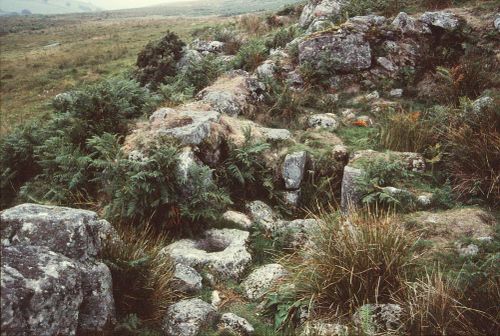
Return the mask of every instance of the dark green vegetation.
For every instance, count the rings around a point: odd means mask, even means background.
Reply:
[[[167,305],[179,297],[171,287],[172,265],[159,251],[174,237],[194,236],[205,228],[225,225],[218,217],[230,204],[240,211],[248,200],[261,199],[276,207],[285,219],[317,214],[322,223],[311,249],[295,251],[284,249],[279,238],[257,227],[252,228],[250,244],[255,265],[278,261],[286,264],[292,273],[287,282],[296,284],[270,293],[265,299],[263,315],[258,317],[256,305],[245,302],[237,285],[227,283],[222,289],[230,299],[221,309],[247,318],[261,335],[293,335],[299,332],[301,314],[307,309],[312,319],[329,319],[352,326],[351,314],[364,303],[399,303],[404,311],[399,334],[458,335],[494,334],[498,332],[500,241],[498,226],[489,240],[460,237],[459,244],[476,244],[481,252],[475,255],[460,255],[450,240],[438,250],[435,242],[427,239],[422,229],[406,222],[401,215],[418,209],[414,195],[402,194],[399,198],[384,191],[385,186],[433,193],[428,210],[438,212],[464,205],[480,205],[497,211],[500,200],[500,115],[498,111],[498,68],[493,53],[467,45],[481,39],[477,35],[463,36],[429,56],[429,69],[405,70],[402,82],[376,82],[382,95],[395,85],[405,89],[405,97],[375,113],[361,92],[334,92],[326,80],[332,73],[331,69],[315,69],[305,64],[299,69],[306,83],[302,91],[294,90],[281,73],[266,81],[267,89],[262,101],[247,116],[269,127],[286,127],[293,132],[295,144],[280,149],[284,154],[303,149],[310,156],[301,190],[303,209],[294,209],[281,203],[278,190],[284,189],[276,171],[267,166],[264,157],[276,144],[256,141],[248,128],[243,144],[222,143],[220,164],[212,170],[206,166],[192,168],[183,179],[175,175],[183,146],[170,139],[159,139],[137,153],[129,153],[122,143],[136,121],[144,120],[160,105],[175,106],[189,100],[227,69],[253,70],[269,57],[272,48],[282,47],[304,32],[292,26],[278,27],[273,16],[245,16],[238,21],[194,26],[188,37],[168,33],[160,40],[150,42],[139,54],[135,67],[114,64],[124,74],[83,84],[53,100],[50,117],[32,121],[12,130],[0,141],[1,209],[25,200],[94,209],[115,224],[124,243],[108,245],[104,257],[112,271],[119,319],[115,335],[157,335],[158,323]],[[349,157],[337,158],[333,148],[343,142],[351,153],[364,149],[422,152],[429,169],[424,173],[407,171],[398,160],[377,160],[367,163],[361,181],[368,210],[344,219],[337,210],[343,169]],[[181,72],[175,65],[181,57],[181,47],[191,38],[224,41],[227,54],[236,55],[235,61],[223,63],[214,56],[190,60]],[[333,113],[352,108],[376,121],[373,126],[364,121],[340,120],[338,130],[303,130],[308,114]],[[393,14],[409,4],[401,1],[374,2],[358,1],[349,10],[357,14],[374,10]],[[432,74],[437,85],[428,96],[419,96],[415,87],[423,70]],[[370,309],[361,312],[363,323],[357,334],[374,334]],[[479,114],[471,102],[481,96],[492,96],[493,103]],[[297,47],[290,46],[291,65],[297,67]],[[442,7],[441,1],[425,1],[426,8]],[[77,66],[60,64],[56,67],[64,73]],[[301,11],[288,8],[281,14],[295,14]],[[120,52],[110,58],[121,60]],[[456,47],[465,44],[465,52]],[[208,290],[201,295],[208,299]]]

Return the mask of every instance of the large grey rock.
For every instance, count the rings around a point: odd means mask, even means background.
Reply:
[[[391,24],[392,28],[404,34],[430,34],[431,31],[427,24],[417,20],[411,17],[405,12],[400,12],[396,17]]]
[[[188,67],[188,65],[200,62],[203,58],[203,57],[199,51],[191,49],[185,49],[183,55],[179,61],[178,61],[176,66],[178,71],[182,71]]]
[[[84,261],[96,257],[100,251],[102,246],[101,233],[104,224],[99,219],[96,213],[91,211],[52,206],[39,205],[26,203],[0,212],[0,218],[2,245],[25,245],[44,246],[69,258]]]
[[[452,13],[443,11],[438,11],[436,12],[426,12],[420,17],[420,21],[425,23],[432,27],[438,27],[444,29],[448,31],[454,31],[461,27],[463,21],[459,17]]]
[[[212,305],[205,302],[198,298],[193,298],[180,301],[170,306],[167,310],[163,325],[163,330],[166,336],[194,336],[201,335],[201,332],[214,326],[217,322],[219,315]]]
[[[360,201],[363,195],[359,187],[358,179],[363,175],[363,171],[360,169],[348,166],[345,166],[341,186],[341,211],[346,215],[351,209],[356,208]]]
[[[229,92],[219,91],[212,91],[214,92],[209,92],[204,96],[203,101],[210,104],[216,111],[226,114],[230,116],[236,116],[242,114],[244,106],[233,93]]]
[[[286,188],[294,190],[299,188],[303,178],[306,163],[307,159],[307,154],[304,150],[286,155],[282,168],[282,176],[284,180]]]
[[[2,246],[1,275],[1,323],[2,335],[76,335],[79,317],[79,308],[83,301],[83,293],[80,267],[78,263],[58,253],[51,251],[47,247],[20,245],[18,246]]]
[[[0,217],[2,232],[2,246],[16,248],[30,253],[37,251],[46,259],[44,249],[38,251],[35,247],[46,248],[50,256],[56,256],[50,267],[65,269],[67,262],[63,257],[68,258],[76,270],[82,298],[77,308],[75,319],[79,332],[100,332],[109,328],[115,319],[114,299],[112,293],[112,281],[110,271],[106,265],[95,260],[101,251],[104,240],[116,241],[118,238],[115,231],[107,221],[99,220],[96,213],[89,211],[60,207],[31,204],[23,204],[1,212]],[[16,258],[2,260],[2,268],[11,269],[19,269],[25,266]],[[2,283],[2,292],[11,290],[12,283],[5,283],[6,288]],[[32,264],[37,260],[34,254],[29,260]],[[50,321],[55,317],[47,314],[46,318]],[[53,288],[54,291],[64,291],[64,288]],[[41,265],[46,262],[42,260],[34,266]],[[61,265],[57,265],[54,261],[60,261]],[[55,287],[59,286],[58,282],[53,284]],[[63,287],[67,284],[59,284]]]
[[[184,239],[175,242],[167,246],[163,251],[171,256],[175,262],[189,266],[201,271],[205,270],[211,273],[219,279],[233,279],[237,280],[251,263],[252,258],[246,247],[249,237],[249,232],[235,229],[213,229],[205,232],[203,238],[198,240]]]
[[[352,72],[367,69],[372,65],[372,55],[370,45],[365,39],[363,34],[357,33],[347,33],[341,32],[333,34],[325,34],[308,38],[299,44],[299,60],[301,64],[310,64],[317,69],[320,68],[326,68],[331,71]]]
[[[202,282],[203,278],[195,269],[189,266],[179,263],[175,265],[174,277],[175,289],[179,291],[184,293],[193,294],[199,292],[202,288]]]
[[[259,200],[248,203],[246,207],[250,217],[256,225],[263,228],[268,231],[273,231],[275,228],[277,220],[276,215],[270,206]]]
[[[236,315],[232,313],[226,313],[221,316],[220,321],[218,325],[218,329],[222,331],[228,331],[236,335],[245,336],[250,336],[255,334],[255,330],[251,324],[247,320]]]
[[[88,333],[97,332],[109,329],[111,325],[115,322],[115,309],[112,284],[112,276],[108,266],[101,262],[93,261],[81,265],[81,272],[83,292],[83,301],[80,307],[79,318],[79,331],[83,331]]]
[[[300,26],[304,28],[308,27],[313,21],[318,20],[334,20],[340,17],[342,9],[350,2],[347,0],[309,0],[305,6],[301,14],[299,21]]]
[[[153,114],[150,118],[150,122],[156,134],[175,138],[185,145],[199,145],[210,135],[212,123],[217,122],[220,117],[220,113],[216,111],[193,110],[191,109],[181,110],[183,109],[176,110],[168,108],[163,108],[153,113]]]
[[[244,291],[245,297],[251,300],[257,300],[263,297],[277,282],[288,274],[286,270],[282,265],[278,264],[268,264],[258,268],[249,275],[241,284]]]

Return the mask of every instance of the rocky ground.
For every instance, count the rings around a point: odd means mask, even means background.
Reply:
[[[166,307],[154,332],[171,336],[220,335],[322,335],[373,334],[393,331],[401,334],[405,306],[395,303],[366,302],[350,314],[336,320],[314,313],[314,307],[290,304],[284,311],[266,315],[270,307],[279,306],[278,294],[295,286],[290,256],[297,252],[315,248],[315,234],[324,223],[323,210],[316,213],[309,200],[322,202],[321,188],[310,180],[324,166],[336,189],[330,191],[339,204],[329,204],[347,219],[359,210],[376,203],[397,210],[401,225],[416,227],[432,251],[449,251],[462,257],[481,255],[483,246],[496,241],[498,203],[465,202],[449,209],[437,205],[441,185],[425,183],[418,176],[434,172],[435,158],[427,152],[388,150],[372,144],[367,136],[378,129],[389,113],[408,109],[408,101],[432,98],[441,94],[434,71],[440,60],[436,53],[464,54],[464,35],[477,33],[499,58],[500,14],[475,14],[467,9],[425,12],[409,15],[403,12],[393,16],[368,15],[339,20],[349,1],[309,0],[295,26],[304,32],[281,48],[273,49],[254,71],[229,70],[187,102],[157,109],[147,120],[138,121],[121,146],[129,161],[147,161],[145,149],[162,138],[175,139],[182,149],[174,175],[184,183],[183,197],[189,199],[200,186],[190,183],[197,167],[214,169],[225,160],[228,142],[241,149],[248,140],[268,144],[262,159],[277,181],[274,191],[279,202],[260,197],[236,202],[221,213],[218,224],[198,234],[176,239],[163,246],[159,255],[172,261],[172,285],[180,295],[177,300]],[[2,335],[98,335],[112,331],[121,316],[117,316],[113,291],[112,268],[101,259],[103,246],[110,241],[120,245],[120,237],[111,224],[92,211],[25,203],[2,211],[0,215],[2,242]],[[306,108],[292,123],[278,122],[261,112],[272,89],[272,79],[287,84],[292,95],[308,95],[332,108]],[[224,42],[197,40],[184,50],[179,69],[190,60],[215,55],[227,63],[236,56],[226,54]],[[480,116],[498,104],[498,92],[491,88],[471,100],[468,112]],[[315,96],[308,73],[323,73],[324,68],[329,70],[321,85],[329,88]],[[384,167],[395,167],[384,180],[372,168],[381,162]],[[294,331],[286,330],[281,323],[292,315],[294,319]],[[367,193],[363,175],[378,179]],[[373,327],[365,328],[365,311],[370,311]],[[419,80],[412,87],[405,84],[409,75]],[[418,117],[421,111],[407,113]]]

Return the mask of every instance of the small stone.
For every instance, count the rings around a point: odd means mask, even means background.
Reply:
[[[337,117],[335,114],[331,113],[325,113],[323,114],[319,114],[311,115],[308,119],[308,126],[312,128],[325,128],[333,130],[337,129],[339,125],[339,122],[337,121]]]
[[[479,248],[478,246],[474,244],[470,244],[465,247],[461,247],[460,244],[458,244],[457,249],[457,251],[461,257],[468,257],[477,255],[479,252]]]
[[[283,194],[283,198],[286,204],[291,206],[294,207],[298,207],[300,199],[301,191],[299,188],[298,190],[288,191],[284,191]]]
[[[174,279],[175,285],[175,289],[181,292],[192,294],[199,292],[202,288],[202,276],[193,268],[189,266],[178,263],[175,266]]]
[[[484,96],[484,97],[479,98],[472,103],[472,111],[477,115],[481,115],[484,111],[485,110],[493,106],[494,102],[493,98],[492,98],[488,96]]]
[[[278,264],[268,264],[263,266],[262,266],[252,272],[241,284],[244,290],[244,294],[248,299],[253,300],[257,300],[263,297],[277,282],[288,274],[286,270],[282,265]]]
[[[361,169],[353,168],[355,167],[345,166],[344,171],[341,187],[341,209],[344,214],[346,214],[352,209],[358,206],[361,200],[362,196],[362,192],[359,188],[357,180],[362,176],[363,172]]]
[[[398,70],[398,67],[391,61],[385,57],[378,57],[376,62],[386,70],[390,72],[394,72]]]
[[[223,219],[235,225],[239,228],[245,230],[250,230],[253,224],[252,222],[248,216],[242,213],[230,210],[225,212],[222,216]]]
[[[366,304],[357,309],[353,316],[353,321],[356,326],[360,327],[367,321],[363,321],[363,316],[368,315],[371,319],[371,324],[375,329],[374,331],[379,333],[389,331],[398,330],[401,326],[401,321],[403,310],[401,306],[396,304]]]
[[[403,89],[392,89],[389,94],[390,97],[397,98],[401,98],[403,94]]]
[[[302,332],[299,336],[341,336],[348,335],[349,330],[347,326],[336,323],[330,323],[319,321],[314,321],[306,323]]]
[[[254,201],[247,204],[246,207],[249,213],[250,217],[257,226],[259,226],[269,231],[273,231],[275,227],[276,223],[276,216],[271,207],[261,201]]]
[[[405,12],[400,12],[393,21],[391,25],[394,29],[403,33],[404,34],[429,34],[432,32],[429,28],[424,22],[418,21],[411,17]]]
[[[166,336],[198,336],[202,331],[213,327],[216,323],[219,316],[216,310],[209,304],[197,298],[180,301],[170,306],[167,310],[163,325],[163,330]]]
[[[305,169],[307,158],[307,154],[304,150],[286,155],[282,168],[282,175],[285,183],[285,187],[292,190],[299,188],[302,181]]]
[[[271,60],[268,60],[259,66],[258,66],[255,72],[260,79],[269,79],[274,77],[276,70],[276,66],[275,62]]]
[[[216,309],[220,308],[219,307],[222,302],[222,300],[220,296],[220,292],[216,290],[213,290],[211,296],[211,305]]]
[[[218,329],[222,331],[229,331],[237,335],[246,336],[250,336],[255,334],[255,330],[251,324],[247,320],[236,315],[232,313],[226,313],[222,315],[222,316],[218,325]]]

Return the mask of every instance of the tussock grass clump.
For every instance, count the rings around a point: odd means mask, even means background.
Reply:
[[[297,288],[300,295],[311,299],[318,314],[335,312],[340,315],[347,314],[365,303],[377,302],[382,303],[390,301],[391,294],[400,290],[404,285],[407,272],[411,270],[414,264],[415,257],[412,253],[412,248],[415,242],[414,235],[406,230],[400,225],[395,217],[388,216],[356,215],[343,219],[337,215],[324,213],[319,217],[322,223],[313,241],[312,246],[304,251],[300,262],[293,266]]]
[[[412,335],[478,335],[482,334],[479,330],[475,329],[472,322],[464,316],[473,311],[464,304],[466,299],[457,284],[452,282],[441,272],[438,271],[433,274],[428,274],[422,279],[407,284],[402,300],[395,299],[404,309],[405,315],[403,319],[406,330]]]
[[[159,235],[146,226],[133,228],[129,225],[118,225],[117,229],[120,239],[108,241],[103,250],[103,258],[111,270],[113,281],[113,291],[118,315],[122,317],[133,313],[144,320],[157,322],[163,317],[167,307],[179,297],[173,283],[174,265],[168,256],[160,251],[166,246],[168,241],[164,235]]]

